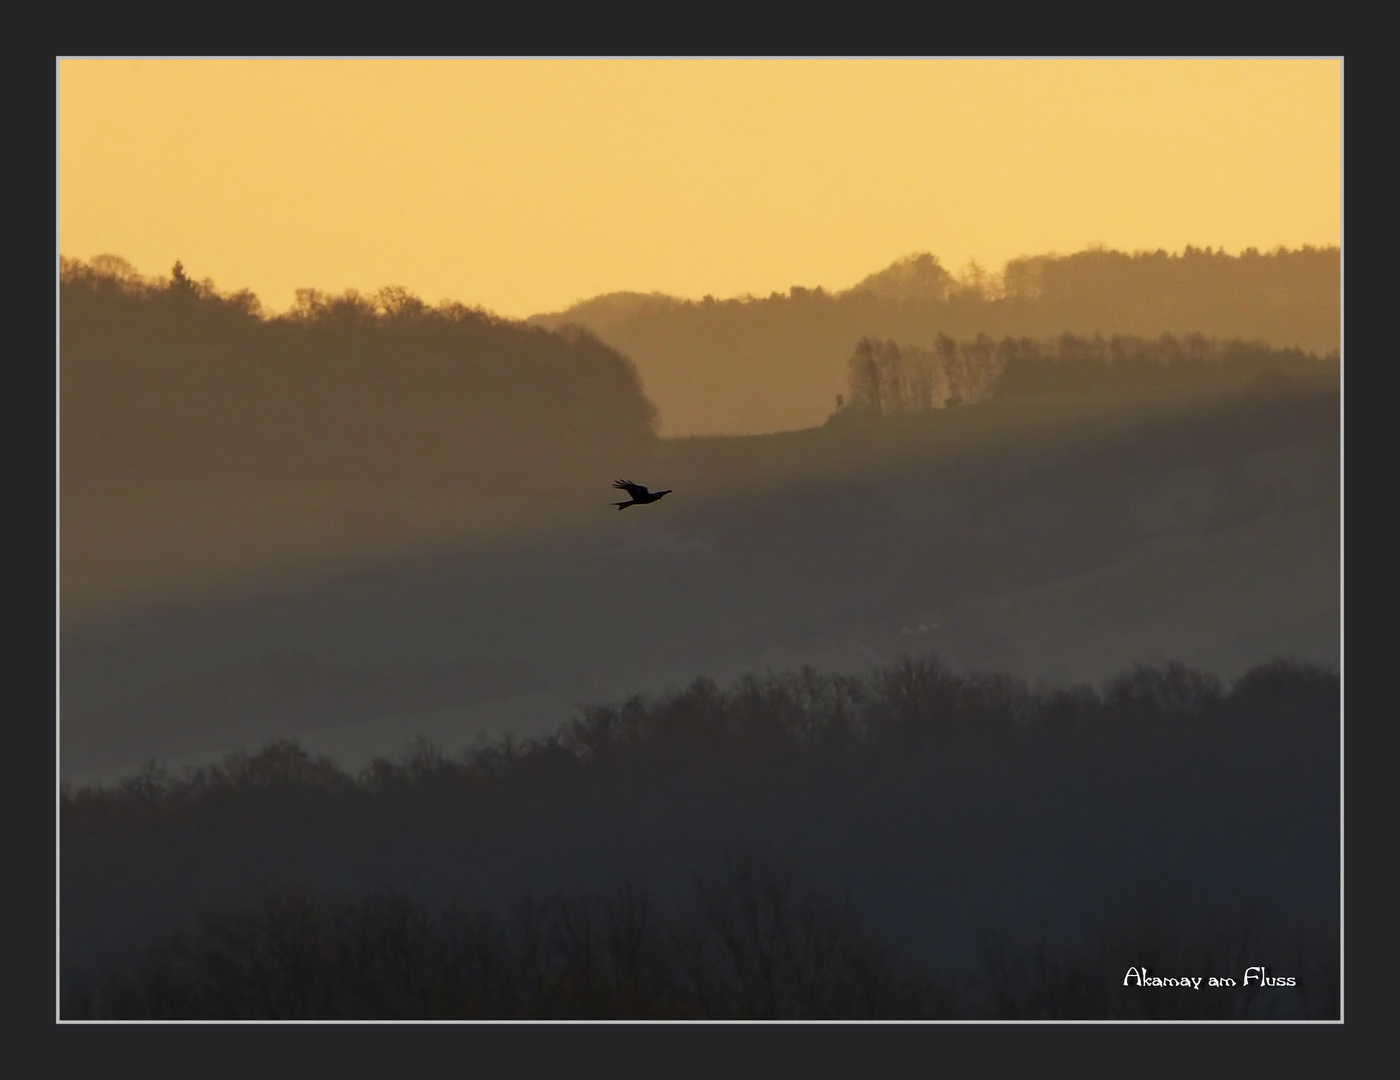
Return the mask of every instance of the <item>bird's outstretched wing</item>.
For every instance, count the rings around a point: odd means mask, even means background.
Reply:
[[[649,494],[648,489],[643,485],[636,484],[625,480],[618,480],[613,483],[614,488],[627,491],[629,495],[635,498],[640,495],[645,495]]]

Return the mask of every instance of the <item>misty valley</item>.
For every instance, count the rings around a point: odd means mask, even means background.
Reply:
[[[703,303],[622,293],[524,323],[386,288],[374,296],[305,292],[284,316],[183,274],[147,281],[117,259],[63,262],[60,296],[60,994],[64,1016],[96,1018],[1122,1018],[1329,1018],[1340,1012],[1340,370],[1331,275],[1337,251],[1230,257],[1205,251],[1175,261],[1098,252],[1009,266],[999,295],[961,288],[929,260],[906,260],[849,291]],[[1125,986],[1124,973],[1236,978],[1262,966],[1270,978],[1228,988]],[[617,513],[619,478],[668,495]]]

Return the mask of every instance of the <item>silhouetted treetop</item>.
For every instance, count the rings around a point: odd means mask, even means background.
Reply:
[[[654,775],[812,759],[853,760],[870,753],[909,752],[969,739],[1007,748],[1071,736],[1078,744],[1168,735],[1180,725],[1213,724],[1252,740],[1265,728],[1295,721],[1329,734],[1340,715],[1340,681],[1334,669],[1284,658],[1253,667],[1228,687],[1212,675],[1176,662],[1135,666],[1101,686],[1035,687],[1004,673],[959,670],[927,655],[876,668],[864,675],[821,673],[809,667],[793,672],[746,675],[723,687],[702,676],[680,690],[583,708],[555,733],[523,740],[507,735],[449,756],[423,740],[398,759],[376,758],[356,777],[341,771],[330,759],[309,753],[294,740],[276,740],[255,751],[173,775],[154,765],[116,785],[64,790],[64,821],[101,827],[101,818],[122,808],[212,806],[239,800],[335,800],[375,795],[416,798],[450,790],[460,793],[498,787],[552,788],[568,778],[632,768]]]
[[[155,402],[178,392],[196,369],[205,383],[228,380],[228,394],[214,403],[227,424],[240,422],[239,410],[296,398],[297,422],[308,429],[331,419],[326,394],[335,393],[334,426],[343,431],[347,418],[379,414],[380,436],[416,439],[413,427],[434,425],[433,407],[455,413],[456,429],[448,438],[472,440],[472,423],[512,424],[518,439],[551,439],[561,423],[565,431],[589,430],[608,441],[649,436],[654,415],[630,361],[581,328],[558,334],[450,301],[431,307],[402,287],[388,286],[371,295],[298,290],[296,304],[285,314],[266,318],[252,293],[222,294],[210,281],[194,282],[177,262],[168,281],[140,279],[123,260],[107,255],[88,264],[64,258],[60,271],[60,321],[65,409],[150,409],[175,419]],[[100,390],[114,379],[145,381],[164,369],[172,381],[144,401],[129,381],[124,401],[114,402]],[[412,417],[393,408],[392,399],[406,395],[430,411]],[[365,396],[351,400],[344,395],[358,380]]]
[[[860,338],[848,361],[847,382],[849,401],[843,400],[833,418],[919,412],[989,399],[1023,398],[1049,395],[1101,395],[1211,393],[1242,391],[1261,393],[1284,389],[1296,382],[1334,381],[1339,375],[1339,353],[1318,357],[1299,349],[1275,349],[1262,342],[1208,339],[1198,333],[1181,338],[1166,334],[1154,340],[1125,336],[1079,336],[1067,333],[1051,340],[1005,338],[997,343],[984,333],[969,341],[956,341],[944,333],[937,335],[930,348],[870,337]]]
[[[946,300],[956,285],[954,277],[942,266],[937,257],[929,253],[918,253],[899,259],[883,270],[869,275],[846,292],[851,293],[866,292],[879,299],[898,302],[908,300]]]

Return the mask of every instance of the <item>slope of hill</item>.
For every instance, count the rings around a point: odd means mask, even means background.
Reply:
[[[1283,652],[1335,664],[1339,645],[1339,396],[1326,380],[1240,394],[1184,399],[1021,398],[763,437],[662,440],[628,466],[632,479],[676,489],[662,504],[616,512],[604,473],[587,483],[595,509],[564,527],[517,535],[507,544],[422,554],[296,584],[272,584],[215,602],[179,605],[63,629],[63,768],[68,777],[107,775],[149,758],[199,759],[251,740],[294,734],[352,764],[421,734],[456,747],[483,731],[548,730],[582,702],[771,666],[854,670],[910,652],[937,652],[952,663],[1002,667],[1022,677],[1096,680],[1139,660],[1182,658],[1226,677]]]

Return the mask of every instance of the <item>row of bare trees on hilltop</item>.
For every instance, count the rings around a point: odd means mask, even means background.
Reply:
[[[1335,351],[1321,358],[1300,349],[1274,349],[1261,342],[1222,341],[1195,334],[1179,337],[1165,333],[1155,341],[1131,336],[1078,336],[1067,333],[1048,341],[1007,337],[998,342],[985,333],[961,342],[941,332],[929,348],[869,336],[861,338],[847,362],[847,394],[838,398],[836,417],[875,416],[926,411],[996,398],[1089,393],[1159,393],[1259,389],[1336,376],[1340,355]]]

